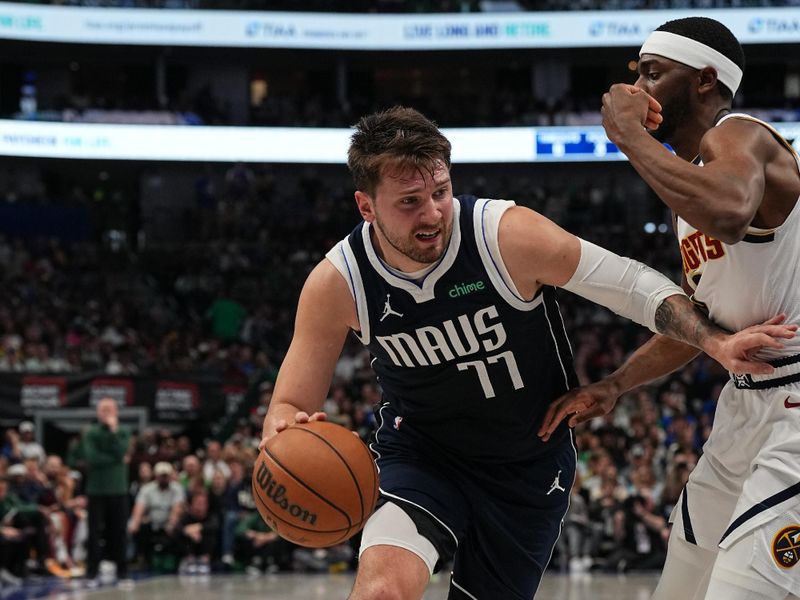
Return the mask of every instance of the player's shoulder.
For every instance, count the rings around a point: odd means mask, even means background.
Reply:
[[[326,294],[330,293],[343,292],[349,295],[348,288],[344,275],[335,261],[335,255],[324,257],[312,270],[307,277],[304,288],[313,292],[317,292]]]
[[[471,211],[480,211],[483,213],[490,211],[504,210],[504,208],[517,204],[513,200],[509,200],[497,198],[489,198],[472,195],[458,195],[453,197],[454,202],[458,203],[462,217],[466,214],[468,216]]]
[[[358,321],[355,305],[355,293],[351,288],[346,279],[347,271],[343,272],[326,255],[312,270],[306,280],[301,293],[303,302],[305,306],[325,307],[324,313],[330,321],[342,321],[352,328],[357,329]]]
[[[500,226],[504,228],[513,227],[522,227],[524,232],[528,227],[540,225],[544,223],[550,223],[549,219],[532,208],[511,203],[503,207],[502,217],[500,221]]]
[[[704,150],[710,150],[718,152],[724,151],[729,153],[752,152],[763,152],[765,148],[775,143],[774,137],[776,132],[766,123],[758,119],[742,113],[733,113],[728,115],[720,122],[705,133],[701,141],[701,156]]]

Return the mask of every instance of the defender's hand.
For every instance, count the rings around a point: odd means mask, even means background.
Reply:
[[[327,414],[323,412],[316,412],[309,416],[306,412],[300,411],[295,414],[294,420],[291,424],[285,419],[279,419],[274,424],[274,429],[271,431],[264,431],[262,439],[258,447],[259,450],[263,450],[268,439],[287,429],[290,425],[298,423],[305,423],[313,421],[327,421]]]
[[[785,319],[785,314],[780,314],[759,325],[755,325],[728,336],[720,342],[719,347],[711,356],[730,372],[738,374],[745,374],[768,375],[774,373],[774,367],[762,361],[753,359],[754,355],[764,348],[780,349],[784,345],[778,340],[794,338],[799,326],[782,324]]]
[[[609,138],[613,143],[618,143],[632,126],[645,128],[649,130],[656,130],[663,120],[660,103],[644,91],[631,85],[625,84],[614,84],[602,98],[602,123]]]
[[[609,413],[614,407],[620,395],[618,388],[613,382],[602,380],[596,383],[573,389],[563,395],[551,404],[543,420],[538,436],[544,441],[548,441],[553,433],[562,421],[571,415],[568,422],[568,427],[574,427],[578,424],[599,416]]]

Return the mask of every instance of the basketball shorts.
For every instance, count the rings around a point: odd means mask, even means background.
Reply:
[[[673,534],[712,552],[727,548],[747,534],[754,533],[753,566],[771,581],[787,580],[786,590],[796,594],[800,589],[800,567],[794,568],[792,552],[797,553],[800,546],[800,383],[761,390],[739,389],[730,381],[720,394],[711,435],[705,445],[703,455],[693,471],[672,515]],[[786,543],[796,537],[796,548],[790,548]]]
[[[475,599],[482,600],[532,600],[560,532],[575,475],[576,457],[571,435],[553,444],[546,455],[525,463],[467,464],[443,453],[413,434],[406,422],[395,428],[393,414],[384,406],[376,435],[371,447],[376,456],[380,475],[381,502],[390,501],[403,508],[416,524],[418,532],[429,540],[440,554],[437,569],[453,561],[449,600]]]

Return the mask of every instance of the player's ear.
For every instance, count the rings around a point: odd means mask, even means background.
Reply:
[[[698,92],[701,94],[705,94],[717,88],[718,74],[714,67],[705,67],[699,71],[699,83]]]
[[[362,217],[366,222],[371,223],[374,221],[375,217],[372,198],[364,192],[360,191],[355,191],[355,199],[360,213]]]

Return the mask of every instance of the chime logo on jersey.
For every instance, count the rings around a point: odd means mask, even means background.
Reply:
[[[389,335],[375,337],[387,353],[391,361],[398,367],[411,367],[437,365],[444,361],[449,361],[479,352],[483,348],[487,353],[501,348],[507,340],[507,335],[499,316],[497,307],[493,305],[479,310],[473,315],[464,314],[454,319],[448,319],[438,326],[427,326],[418,328],[410,332],[401,332]]]
[[[486,289],[483,280],[479,280],[474,282],[457,284],[452,287],[448,292],[448,295],[452,298],[457,298],[478,291]]]
[[[687,273],[697,270],[703,263],[724,257],[724,248],[721,242],[699,231],[695,232],[681,239],[680,248],[683,261],[684,271]]]
[[[777,533],[773,540],[772,549],[773,558],[774,558],[779,567],[786,569],[793,567],[800,561],[800,525],[795,524],[784,528]]]

